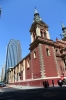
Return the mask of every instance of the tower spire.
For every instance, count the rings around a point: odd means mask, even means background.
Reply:
[[[35,5],[34,16],[33,22],[37,22],[41,20],[40,16],[36,8],[36,7]]]
[[[35,10],[34,15],[37,14],[39,14],[36,8],[36,7],[35,5]]]

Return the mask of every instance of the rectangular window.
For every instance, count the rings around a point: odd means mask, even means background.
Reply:
[[[50,52],[48,48],[46,48],[46,55],[49,56],[50,56]]]
[[[24,69],[23,63],[22,61],[21,67],[21,71],[25,70]]]

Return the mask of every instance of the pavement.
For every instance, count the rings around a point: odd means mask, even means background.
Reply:
[[[38,88],[42,88],[44,87],[32,86],[28,86],[16,85],[7,85],[7,87],[10,87],[20,89],[34,89]]]
[[[42,88],[44,87],[32,86],[28,86],[16,85],[8,85],[7,83],[6,87],[2,87],[5,88],[12,88],[25,90],[26,89],[37,89]],[[53,86],[56,87],[60,87],[57,85]],[[66,85],[61,86],[64,87],[66,87]],[[49,86],[49,88],[52,88],[52,86]],[[1,88],[0,90],[1,92]]]
[[[42,88],[44,87],[32,86],[28,86],[16,85],[7,85],[7,87],[10,87],[20,89],[33,89]],[[53,86],[56,87],[60,87],[57,85]],[[61,86],[64,87],[66,87],[66,85]],[[48,87],[52,88],[52,84],[51,86]]]
[[[7,87],[5,88],[1,88],[2,90],[2,92],[0,92],[0,100],[51,100],[49,99],[54,100],[59,100],[57,99],[62,100],[64,100],[66,97],[66,87],[56,87],[42,88],[38,88],[30,89],[24,90],[26,89],[23,90],[15,88],[9,87],[10,88]]]

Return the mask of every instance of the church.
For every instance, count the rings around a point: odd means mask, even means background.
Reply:
[[[35,10],[33,22],[30,28],[31,41],[30,48],[29,46],[30,53],[25,57],[13,68],[9,68],[7,72],[8,74],[8,83],[10,84],[17,85],[15,84],[20,85],[18,84],[26,86],[28,85],[31,86],[37,86],[41,87],[44,85],[42,84],[44,80],[48,80],[50,86],[51,84],[52,86],[52,80],[54,80],[54,82],[57,86],[57,82],[61,77],[65,77],[66,75],[66,28],[61,22],[62,26],[62,35],[61,33],[62,38],[60,41],[57,37],[56,40],[56,41],[51,40],[50,37],[49,31],[48,29],[48,25],[44,22],[42,20],[40,17],[40,16],[36,8],[35,9]]]

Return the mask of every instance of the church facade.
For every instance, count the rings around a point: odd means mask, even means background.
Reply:
[[[9,68],[9,70],[7,71],[9,79],[8,77],[8,83],[11,84],[30,85],[28,86],[43,86],[43,84],[42,84],[44,80],[48,80],[50,85],[52,85],[52,80],[54,80],[54,83],[57,84],[57,80],[61,78],[61,77],[65,77],[66,75],[66,28],[62,23],[62,29],[63,33],[62,34],[63,37],[60,41],[57,37],[56,40],[56,42],[50,39],[50,33],[49,35],[48,25],[41,20],[43,19],[41,19],[39,14],[35,8],[35,10],[33,22],[30,29],[31,41],[30,48],[29,46],[30,53],[24,58],[13,68]]]

